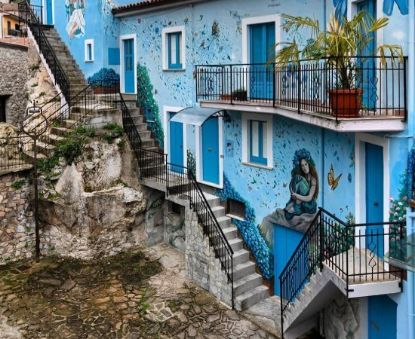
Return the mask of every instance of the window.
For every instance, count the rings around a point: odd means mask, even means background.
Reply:
[[[93,62],[94,60],[94,40],[92,39],[88,39],[86,40],[85,41],[85,62]]]
[[[272,168],[272,162],[273,158],[272,153],[272,116],[268,116],[252,113],[244,113],[242,119],[242,161],[244,164],[267,168]]]
[[[184,70],[185,66],[185,55],[184,32],[184,27],[174,27],[170,28],[163,29],[162,39],[163,51],[163,70]]]
[[[256,164],[267,165],[266,150],[267,150],[266,129],[266,122],[262,121],[254,120],[249,120],[249,161]]]
[[[242,202],[232,199],[228,199],[226,203],[226,214],[232,217],[245,220],[245,204]]]
[[[168,68],[171,69],[180,69],[182,68],[181,59],[181,38],[182,40],[181,32],[177,32],[179,33],[170,33],[167,35],[168,41]]]

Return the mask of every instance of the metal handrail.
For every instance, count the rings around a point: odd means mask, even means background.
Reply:
[[[174,178],[180,177],[178,187],[183,187],[179,194],[191,191],[186,196],[189,200],[191,208],[195,211],[199,221],[203,224],[204,233],[208,235],[211,245],[216,255],[219,259],[222,268],[226,273],[228,280],[232,285],[232,307],[234,307],[233,266],[233,258],[234,252],[216,218],[204,194],[193,173],[189,168],[169,163],[167,160],[167,155],[160,151],[148,150],[142,147],[142,142],[135,124],[128,108],[125,103],[121,93],[120,94],[123,110],[123,126],[133,150],[136,155],[140,169],[140,175],[142,179],[154,178],[159,181],[163,182],[166,186],[167,194],[174,188],[178,186],[174,184]],[[169,168],[175,168],[178,173],[170,174]],[[209,232],[210,223],[213,226],[215,234]],[[155,173],[149,170],[150,168],[155,169]],[[222,247],[226,252],[221,251]],[[208,218],[209,222],[205,219]]]
[[[307,282],[317,269],[322,270],[324,263],[346,282],[346,295],[350,294],[349,285],[357,280],[360,282],[373,281],[374,277],[396,277],[402,280],[403,274],[402,269],[385,265],[380,252],[385,246],[385,236],[395,241],[404,235],[405,222],[393,222],[365,223],[357,224],[345,222],[321,207],[279,276],[281,295],[281,326],[283,334],[284,313],[288,307],[299,294]],[[369,232],[360,233],[359,227],[368,227]],[[371,227],[382,227],[382,230],[371,231]],[[368,256],[372,262],[370,269],[367,265]],[[383,226],[390,226],[388,231],[383,230]],[[351,255],[352,264],[349,264],[349,255]],[[354,268],[357,262],[359,269]],[[362,261],[366,266],[362,267]]]
[[[33,36],[37,43],[39,50],[42,54],[47,62],[55,80],[55,84],[58,84],[66,100],[70,100],[70,83],[53,49],[45,35],[43,29],[43,22],[40,22],[38,17],[35,13],[33,9],[31,4],[26,0],[25,2],[21,2],[18,6],[19,12],[19,16],[25,19],[27,26],[31,29]],[[21,15],[25,12],[25,16]]]

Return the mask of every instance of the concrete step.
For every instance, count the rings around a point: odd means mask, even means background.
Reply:
[[[32,151],[24,151],[24,155],[26,159],[30,162],[33,162],[35,159],[34,152]],[[40,152],[37,153],[37,158],[38,160],[47,158],[46,157],[46,155]]]
[[[135,124],[145,123],[144,122],[144,117],[142,115],[134,114],[136,115],[131,115],[132,118]]]
[[[43,142],[48,143],[55,146],[65,138],[61,136],[56,134],[49,134],[47,135],[42,135],[40,138]]]
[[[141,140],[142,146],[143,147],[154,147],[156,145],[154,140],[152,139],[143,139]]]
[[[224,207],[220,206],[216,206],[212,208],[211,209],[216,218],[222,217],[225,216],[225,212],[226,212]]]
[[[221,217],[217,218],[217,220],[221,228],[224,229],[230,226],[231,224],[231,219],[229,217],[223,216],[225,217]]]
[[[46,154],[50,154],[55,148],[55,146],[44,142],[38,141],[36,144],[36,148],[38,152]]]
[[[234,239],[238,237],[238,232],[237,227],[230,225],[232,226],[222,229],[228,241]]]
[[[229,240],[229,243],[234,251],[235,252],[239,250],[243,249],[243,240],[239,238],[237,238]]]
[[[261,301],[269,296],[269,290],[267,286],[262,285],[257,287],[238,296],[235,300],[235,305],[236,309],[241,311],[246,309],[254,305],[260,301]]]
[[[76,120],[68,119],[65,120],[64,119],[62,123],[65,128],[70,129],[75,126],[74,125],[78,122]]]
[[[251,274],[255,273],[255,263],[251,261],[246,261],[248,262],[242,263],[234,267],[234,273],[233,271],[234,276],[234,280],[235,282]]]
[[[238,296],[248,291],[256,288],[257,287],[262,285],[263,281],[262,276],[257,273],[253,273],[240,279],[239,280],[234,282],[234,290],[235,296]]]
[[[234,267],[235,267],[241,264],[245,263],[249,261],[249,253],[247,250],[243,249],[242,249],[235,252],[234,253],[233,261]]]
[[[56,135],[63,136],[67,135],[70,131],[70,129],[63,127],[52,127],[51,129],[51,133],[55,134]]]

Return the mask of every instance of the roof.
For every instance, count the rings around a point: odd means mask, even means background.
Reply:
[[[6,4],[8,3],[0,3],[0,11],[7,12],[18,12],[18,4],[16,3]]]
[[[201,2],[203,0],[145,0],[125,5],[120,6],[112,8],[112,13],[115,15],[127,15],[136,13],[145,12],[156,10],[184,5],[197,2]]]

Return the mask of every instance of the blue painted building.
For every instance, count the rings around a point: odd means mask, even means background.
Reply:
[[[264,278],[275,283],[274,293],[293,300],[300,295],[302,286],[312,280],[303,272],[295,292],[285,290],[278,279],[301,241],[306,251],[294,257],[292,269],[301,272],[310,268],[315,257],[346,282],[346,291],[320,290],[294,319],[288,319],[287,337],[320,323],[320,331],[329,337],[380,338],[414,338],[414,277],[411,271],[401,275],[402,260],[384,261],[385,256],[396,256],[396,234],[413,233],[413,214],[404,212],[412,195],[408,187],[412,173],[407,169],[413,145],[415,104],[413,99],[415,62],[414,47],[414,0],[333,0],[255,1],[241,0],[201,1],[150,1],[68,0],[61,2],[51,0],[45,4],[48,23],[53,23],[87,78],[104,69],[112,69],[120,75],[122,92],[136,95],[148,118],[155,121],[155,133],[172,164],[193,168],[198,181],[209,187],[228,202],[229,213],[234,219]],[[361,70],[360,87],[363,91],[361,105],[355,115],[334,110],[330,93],[333,70],[325,61],[301,62],[290,67],[280,67],[272,63],[282,42],[293,40],[294,34],[284,30],[282,14],[310,16],[318,20],[323,30],[334,13],[341,20],[363,10],[374,17],[388,17],[389,25],[377,33],[368,49],[361,54],[376,56],[377,44],[398,44],[408,59],[383,63],[378,59],[355,59]],[[304,245],[304,234],[314,222],[317,214],[326,221],[324,251],[319,241],[314,244],[322,252],[315,254],[310,244],[316,240],[312,235]],[[179,112],[188,107],[204,107],[202,124],[188,124]],[[332,299],[348,297],[346,304],[327,303],[318,308],[314,302],[322,295],[332,293]],[[310,32],[301,32],[301,45],[306,43]],[[357,224],[351,235],[344,230],[348,224]],[[357,265],[355,259],[370,262]],[[359,249],[355,252],[349,257],[351,247]]]

